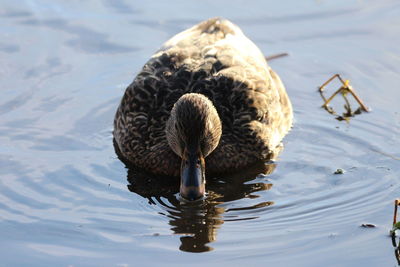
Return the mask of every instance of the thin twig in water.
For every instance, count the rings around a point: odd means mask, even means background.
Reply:
[[[267,61],[275,59],[286,56],[288,56],[288,53],[279,53],[281,54],[276,54],[268,56],[265,57],[265,58]]]
[[[355,99],[359,104],[361,107],[365,112],[369,112],[369,110],[362,101],[356,94],[354,90],[350,84],[349,85],[349,80],[343,80],[339,74],[335,74],[322,85],[318,88],[321,93],[323,91],[325,86],[330,83],[333,79],[338,78],[343,85],[344,86],[340,87],[337,91],[335,91],[333,95],[326,100],[324,96],[325,103],[322,106],[326,108],[330,101],[339,93],[341,93],[345,98],[347,93],[350,93]]]
[[[400,199],[396,199],[394,203],[394,208],[393,223],[392,230],[391,228],[390,234],[392,237],[393,239],[396,235],[396,231],[400,229],[400,222],[397,222],[397,215],[398,207],[400,204]],[[394,244],[396,243],[395,240],[391,240],[395,243]],[[400,242],[399,244],[399,249],[400,247]]]
[[[362,111],[369,112],[369,110],[362,101],[356,94],[354,90],[350,84],[349,80],[343,80],[339,74],[335,74],[319,87],[319,91],[324,103],[322,106],[323,108],[333,115],[338,117],[335,119],[349,121],[349,118],[361,113]],[[338,94],[341,94],[345,102],[344,109],[345,107],[345,112],[341,115],[337,114],[333,108],[328,105]],[[331,82],[336,78],[342,83],[342,86],[338,89],[327,99],[324,95],[324,88]],[[352,111],[349,101],[347,97],[349,93],[353,96],[360,106],[354,111]]]
[[[371,150],[380,154],[391,158],[395,160],[399,160],[400,162],[400,158],[392,155],[391,154],[380,151],[374,148],[371,148]]]
[[[394,212],[393,225],[395,225],[397,221],[397,212],[400,201],[399,199],[396,199],[394,203],[395,207],[394,208]]]

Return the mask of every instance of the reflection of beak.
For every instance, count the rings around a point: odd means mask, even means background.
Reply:
[[[198,153],[185,153],[185,155],[182,159],[181,168],[181,176],[180,195],[184,198],[188,200],[196,200],[203,197],[205,193],[205,164],[203,156]]]

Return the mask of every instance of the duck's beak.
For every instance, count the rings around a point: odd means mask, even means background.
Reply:
[[[181,168],[181,176],[180,195],[184,198],[188,200],[195,200],[199,199],[203,197],[205,193],[205,164],[204,157],[199,153],[185,153],[182,159]]]

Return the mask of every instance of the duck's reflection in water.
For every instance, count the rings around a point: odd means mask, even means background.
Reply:
[[[206,244],[216,241],[217,229],[226,221],[253,219],[257,216],[243,217],[228,214],[229,212],[253,209],[273,205],[273,201],[268,201],[260,202],[255,205],[244,207],[226,208],[224,203],[244,198],[257,198],[256,192],[270,189],[273,185],[262,178],[265,175],[272,173],[275,168],[275,163],[270,163],[258,162],[252,166],[238,173],[211,177],[207,177],[207,196],[204,200],[193,202],[189,202],[181,200],[178,195],[179,183],[179,178],[170,178],[160,179],[160,177],[155,177],[134,169],[128,169],[129,190],[142,196],[148,199],[150,204],[163,205],[165,212],[160,213],[170,218],[169,223],[175,234],[182,235],[180,250],[190,252],[205,252],[213,249]],[[260,176],[261,178],[254,182],[249,182]]]

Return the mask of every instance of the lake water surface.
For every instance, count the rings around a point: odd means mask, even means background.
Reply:
[[[0,266],[174,266],[179,265],[218,266],[225,264],[236,266],[397,266],[395,250],[388,235],[391,225],[394,199],[400,197],[400,4],[397,0],[373,1],[200,1],[102,1],[2,0],[0,7]],[[148,58],[172,35],[203,20],[215,16],[226,17],[239,25],[266,55],[288,52],[290,56],[269,62],[285,83],[294,108],[295,122],[291,131],[284,140],[284,147],[276,162],[224,178],[219,177],[208,184],[209,196],[203,204],[182,204],[176,198],[177,188],[140,182],[139,174],[127,170],[115,155],[112,140],[112,123],[114,114],[125,89]],[[348,122],[340,121],[320,107],[322,102],[316,88],[336,72],[347,78],[373,112],[360,114]],[[334,104],[337,110],[342,109],[343,101],[339,97]],[[340,84],[334,83],[326,89],[332,93]],[[332,174],[338,167],[346,171],[341,175]],[[362,228],[363,223],[375,224],[376,228]],[[261,167],[271,174],[258,176]]]

